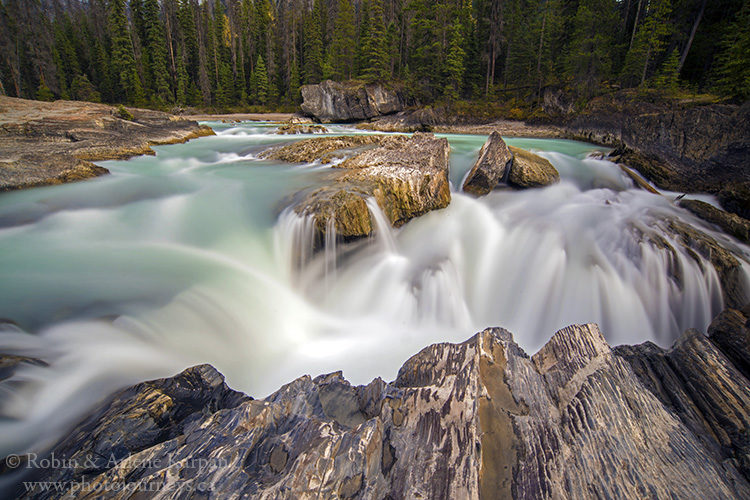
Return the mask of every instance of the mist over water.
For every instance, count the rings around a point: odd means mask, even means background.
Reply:
[[[0,330],[0,352],[40,357],[48,367],[24,366],[1,385],[0,455],[45,446],[110,392],[147,379],[170,376],[193,364],[210,363],[227,376],[230,386],[261,398],[298,376],[342,370],[351,383],[366,383],[377,375],[389,381],[408,357],[433,342],[465,340],[487,326],[505,326],[531,355],[558,329],[572,323],[598,322],[611,344],[651,341],[666,347],[686,328],[704,329],[723,306],[719,281],[711,265],[697,262],[675,244],[676,256],[648,242],[648,233],[674,240],[662,228],[666,217],[680,218],[707,231],[745,260],[750,249],[707,227],[664,197],[634,189],[630,180],[609,162],[585,158],[596,146],[562,140],[510,139],[507,143],[539,152],[559,169],[563,181],[547,188],[522,191],[498,190],[478,200],[456,191],[487,137],[447,135],[452,147],[451,178],[454,189],[451,206],[416,219],[397,230],[390,228],[373,202],[369,204],[376,221],[377,234],[365,241],[338,246],[331,232],[325,250],[313,254],[311,222],[283,208],[293,192],[325,181],[328,166],[292,165],[256,160],[257,151],[268,145],[296,139],[272,134],[274,125],[257,124],[214,124],[218,135],[172,146],[157,147],[158,156],[103,163],[113,174],[88,182],[3,194],[0,198],[0,316],[19,323]],[[354,133],[354,129],[332,126],[333,133]],[[680,269],[681,285],[672,275]]]

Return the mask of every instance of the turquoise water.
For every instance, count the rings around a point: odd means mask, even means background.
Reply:
[[[454,191],[451,206],[416,219],[398,230],[382,227],[370,240],[326,250],[300,263],[297,258],[307,222],[284,209],[294,191],[326,181],[328,166],[292,165],[256,160],[256,154],[267,145],[298,139],[274,134],[275,126],[267,123],[211,124],[218,134],[181,145],[155,147],[156,155],[101,163],[113,174],[86,182],[3,194],[0,198],[0,315],[19,324],[0,333],[0,351],[37,356],[50,363],[48,367],[24,367],[1,386],[0,452],[8,453],[48,444],[98,400],[116,389],[150,378],[168,376],[197,363],[212,363],[226,375],[231,386],[260,398],[302,374],[314,375],[341,369],[352,383],[365,383],[377,376],[391,380],[407,357],[434,341],[462,341],[487,326],[505,326],[531,354],[558,329],[574,322],[598,321],[611,343],[653,341],[666,346],[686,327],[704,328],[723,306],[717,276],[711,267],[678,253],[676,259],[642,241],[639,232],[661,232],[660,222],[670,216],[701,224],[665,198],[636,189],[614,164],[585,157],[599,147],[573,141],[509,138],[508,143],[540,153],[559,169],[563,182],[546,188],[523,191],[499,190],[479,200]],[[445,135],[452,146],[451,181],[455,190],[475,160],[486,136]],[[723,235],[711,233],[744,258],[748,249]],[[676,264],[684,271],[681,287],[667,273]],[[333,134],[363,133],[345,126],[331,126]]]

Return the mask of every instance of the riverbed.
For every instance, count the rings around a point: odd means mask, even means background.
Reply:
[[[345,245],[333,240],[317,254],[308,247],[309,222],[285,208],[296,191],[325,182],[330,166],[316,164],[294,165],[257,160],[258,152],[269,145],[305,138],[275,135],[276,124],[252,122],[233,124],[210,122],[217,134],[178,145],[155,147],[156,155],[98,163],[112,174],[86,182],[5,193],[0,198],[0,317],[12,320],[0,334],[0,351],[43,359],[48,366],[23,365],[2,387],[1,454],[46,446],[110,392],[147,379],[170,376],[193,364],[210,363],[226,376],[231,387],[261,398],[297,377],[341,370],[352,384],[366,383],[378,376],[391,381],[407,357],[433,342],[460,342],[488,326],[506,327],[526,351],[533,354],[558,329],[573,323],[598,322],[611,345],[649,341],[667,347],[687,327],[702,330],[724,307],[718,275],[707,261],[675,244],[676,253],[654,244],[653,233],[672,243],[675,237],[664,231],[665,220],[678,219],[702,229],[746,262],[750,248],[713,229],[672,203],[674,195],[662,196],[638,189],[617,165],[588,155],[603,148],[576,141],[510,138],[508,144],[531,150],[548,159],[560,171],[562,182],[545,188],[517,191],[502,188],[479,200],[457,191],[487,136],[446,134],[451,146],[452,204],[394,229],[383,223],[376,204],[370,204],[378,226],[371,239]],[[368,133],[346,126],[332,125],[332,134]]]

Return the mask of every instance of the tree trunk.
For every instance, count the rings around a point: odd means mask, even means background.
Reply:
[[[539,44],[537,66],[538,88],[538,97],[541,98],[542,80],[541,65],[543,45],[547,14],[548,4],[545,0],[544,7],[544,12],[540,35]]]
[[[635,35],[636,33],[638,22],[642,4],[642,0],[639,0],[638,4],[633,28],[629,46],[629,50],[631,49],[633,44]]]
[[[690,49],[699,25],[705,10],[707,0],[703,0],[701,6],[700,10],[698,14],[692,27],[690,35],[681,55],[678,66],[677,73],[679,75],[682,69]]]

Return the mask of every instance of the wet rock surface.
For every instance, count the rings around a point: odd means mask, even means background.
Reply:
[[[560,118],[560,123],[571,134],[580,139],[618,147],[622,162],[639,171],[661,188],[685,192],[706,192],[717,194],[724,208],[746,218],[750,217],[750,109],[750,102],[741,106],[720,104],[701,105],[692,103],[662,102],[647,99],[630,90],[593,98],[584,111]]]
[[[559,182],[560,178],[559,173],[549,161],[542,157],[522,149],[511,146],[510,149],[513,155],[513,160],[510,166],[508,178],[508,182],[511,186],[519,188],[527,188],[540,187]]]
[[[187,488],[201,486],[204,497],[315,498],[679,498],[746,498],[750,495],[747,430],[750,417],[750,387],[745,366],[737,366],[738,360],[748,360],[746,317],[739,311],[727,311],[713,323],[710,338],[690,329],[668,350],[649,343],[610,349],[596,325],[574,325],[561,330],[532,358],[525,354],[505,329],[489,328],[461,344],[433,344],[407,360],[392,383],[377,379],[364,386],[351,386],[339,372],[313,378],[302,376],[263,400],[253,400],[227,389],[218,373],[206,365],[188,370],[174,378],[144,383],[123,391],[98,408],[52,450],[57,458],[116,455],[112,464],[85,470],[70,468],[37,470],[38,480],[85,480],[101,487],[118,483],[145,484],[160,488],[163,498],[179,498]],[[48,492],[32,495],[42,499],[57,496]]]
[[[493,190],[499,182],[503,181],[506,175],[507,170],[513,159],[513,155],[503,140],[499,133],[495,131],[488,138],[486,142],[482,147],[477,160],[464,181],[462,189],[467,192],[476,196],[482,196],[487,194]]]
[[[0,96],[0,149],[4,153],[0,163],[0,191],[75,181],[108,173],[107,170],[92,163],[99,160],[120,159],[143,154],[154,154],[149,146],[184,142],[193,138],[213,134],[211,128],[200,126],[197,122],[156,111],[127,108],[134,120],[120,118],[117,108],[107,105],[74,101],[39,102]]]
[[[318,84],[301,86],[301,93],[303,101],[300,107],[303,113],[314,117],[323,123],[363,120],[400,111],[405,107],[405,100],[400,91],[379,83],[367,84],[355,82],[336,82],[327,80]]]
[[[276,132],[276,133],[280,135],[303,134],[329,133],[327,128],[321,125],[300,123],[287,123],[280,126]]]
[[[679,205],[704,220],[718,226],[727,233],[746,243],[750,243],[750,221],[735,214],[724,211],[708,203],[698,200],[680,200]]]
[[[449,146],[447,140],[435,138],[432,134],[416,133],[412,137],[367,135],[347,137],[309,139],[263,153],[261,157],[300,162],[319,160],[327,164],[335,159],[347,158],[335,166],[331,179],[323,186],[300,193],[293,202],[293,209],[300,215],[313,218],[316,244],[322,244],[327,233],[334,229],[337,237],[348,240],[367,236],[373,232],[375,222],[366,201],[371,198],[375,201],[389,223],[395,227],[401,226],[409,220],[432,210],[446,207],[450,202],[450,189],[448,176],[449,160]]]

